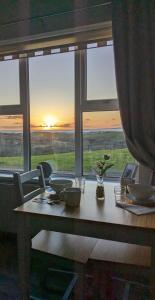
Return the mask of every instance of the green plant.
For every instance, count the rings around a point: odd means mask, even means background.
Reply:
[[[96,162],[96,167],[94,168],[97,175],[102,176],[106,173],[107,170],[113,166],[113,164],[111,163],[109,163],[110,157],[110,155],[105,154],[103,157],[103,159]]]

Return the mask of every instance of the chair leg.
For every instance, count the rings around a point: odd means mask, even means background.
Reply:
[[[74,270],[78,275],[77,285],[76,286],[74,292],[75,290],[74,295],[74,300],[84,300],[85,284],[85,265],[80,263],[75,262],[74,265]]]
[[[123,295],[123,299],[121,300],[128,300],[129,299],[129,295],[130,285],[131,284],[127,283],[126,282]]]

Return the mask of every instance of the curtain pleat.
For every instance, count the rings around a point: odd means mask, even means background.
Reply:
[[[142,1],[128,0],[113,0],[112,5],[112,15],[113,37],[115,61],[117,87],[120,110],[122,122],[127,144],[130,151],[137,161],[155,171],[155,1],[141,0]]]

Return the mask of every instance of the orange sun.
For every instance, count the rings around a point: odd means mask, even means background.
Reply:
[[[46,115],[43,119],[43,123],[44,127],[50,128],[55,126],[57,122],[57,118],[49,115]]]

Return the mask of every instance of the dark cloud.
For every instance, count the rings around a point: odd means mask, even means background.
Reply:
[[[58,124],[54,127],[60,127],[65,128],[63,127],[68,128],[69,128],[73,126],[73,123],[65,123],[61,124]]]
[[[22,116],[18,115],[11,115],[7,116],[1,116],[1,119],[8,119],[15,120],[22,119]]]
[[[74,123],[63,123],[61,124],[57,124],[53,126],[41,125],[39,125],[31,124],[31,128],[70,128],[74,126]]]
[[[21,127],[21,123],[19,122],[14,122],[13,125],[20,125]]]
[[[46,126],[40,125],[38,125],[30,124],[30,127],[37,128],[44,127]]]
[[[120,128],[120,124],[116,123],[113,123],[112,126],[115,127]]]

